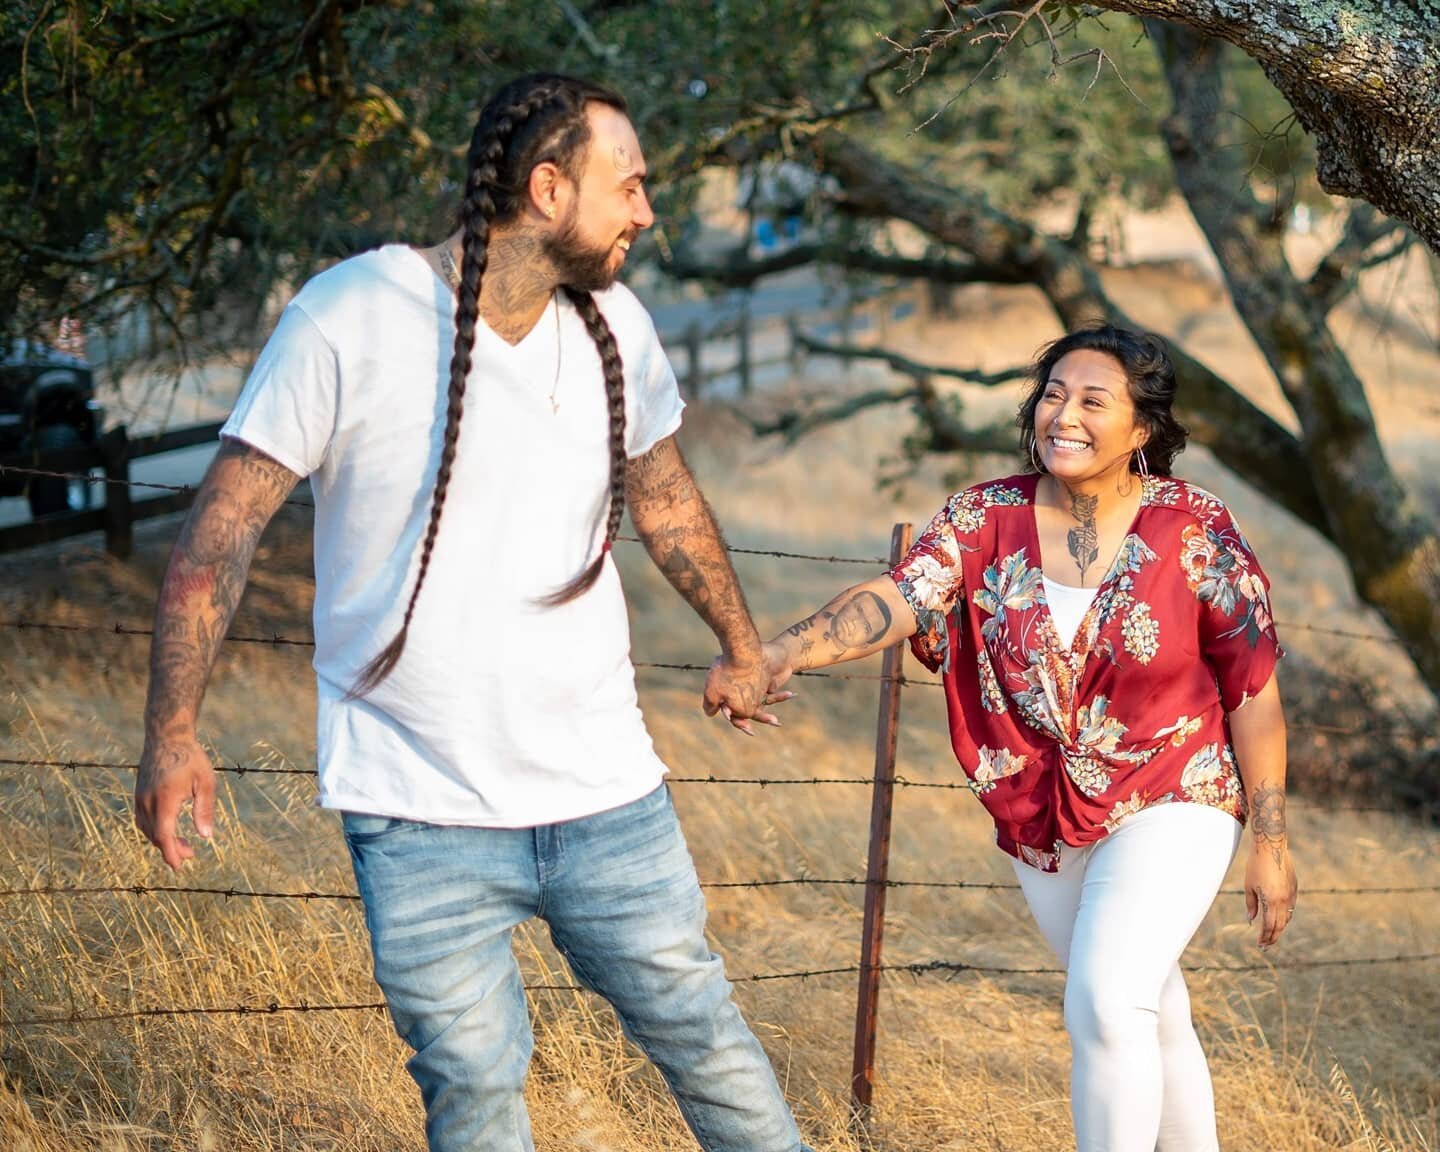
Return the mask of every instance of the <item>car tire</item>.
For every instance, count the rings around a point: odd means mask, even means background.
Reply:
[[[36,519],[66,512],[71,509],[70,494],[70,482],[67,478],[50,476],[31,476],[28,488],[28,501],[32,517]],[[68,425],[46,425],[36,430],[33,444],[36,450],[41,453],[79,447],[85,443],[78,430]]]

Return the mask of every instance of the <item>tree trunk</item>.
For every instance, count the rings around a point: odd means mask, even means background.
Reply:
[[[1098,7],[1178,24],[1234,44],[1258,62],[1295,111],[1302,125],[1315,137],[1320,185],[1333,194],[1362,198],[1413,227],[1433,252],[1440,252],[1440,9],[1426,0],[1271,0],[1265,3],[1237,3],[1233,0],[1099,0]]]
[[[1251,195],[1239,150],[1222,137],[1220,42],[1176,26],[1151,21],[1149,27],[1172,91],[1175,109],[1163,128],[1180,187],[1218,259],[1237,310],[1270,365],[1301,423],[1301,449],[1326,512],[1331,536],[1348,561],[1360,597],[1378,609],[1411,650],[1424,679],[1440,698],[1440,539],[1395,478],[1379,440],[1362,384],[1327,326],[1324,308],[1293,273],[1283,250],[1284,230]]]

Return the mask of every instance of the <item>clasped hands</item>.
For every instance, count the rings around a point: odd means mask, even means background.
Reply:
[[[758,657],[724,654],[714,660],[708,671],[703,693],[703,708],[707,716],[722,715],[735,728],[748,735],[754,736],[753,723],[781,727],[780,719],[766,709],[794,698],[797,694],[782,688],[793,672],[780,645],[770,642],[761,645]]]

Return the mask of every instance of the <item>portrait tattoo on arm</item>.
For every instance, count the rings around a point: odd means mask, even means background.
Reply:
[[[833,615],[827,636],[841,653],[867,647],[882,640],[892,625],[892,614],[884,601],[873,591],[865,590],[854,595],[838,608]]]

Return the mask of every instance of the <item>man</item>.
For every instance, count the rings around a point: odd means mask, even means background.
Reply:
[[[653,560],[716,634],[731,663],[706,680],[704,706],[745,730],[768,716],[759,642],[716,526],[673,440],[683,404],[644,307],[614,279],[635,236],[652,223],[640,146],[619,95],[576,79],[541,74],[510,83],[482,111],[471,143],[459,231],[431,250],[391,246],[347,260],[309,282],[283,314],[239,400],[164,578],[157,618],[135,820],[173,869],[194,853],[175,825],[186,800],[200,836],[211,834],[214,772],[194,733],[199,704],[263,527],[303,475],[314,487],[320,803],[340,810],[371,934],[375,971],[424,1099],[431,1152],[531,1149],[522,1090],[532,1042],[520,974],[509,943],[513,926],[540,914],[579,980],[611,1001],[626,1029],[662,1070],[699,1142],[707,1149],[777,1152],[802,1147],[765,1055],[735,1009],[721,964],[704,942],[704,902],[636,701],[623,596],[609,551],[625,505]]]

